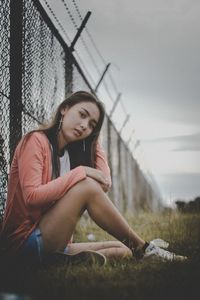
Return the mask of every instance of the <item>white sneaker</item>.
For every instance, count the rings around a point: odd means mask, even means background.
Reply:
[[[144,256],[144,259],[149,258],[150,258],[163,261],[181,261],[181,262],[186,260],[188,258],[185,256],[177,255],[173,253],[163,249],[159,247],[154,245],[154,244],[150,242],[149,246],[146,248]]]
[[[167,249],[169,247],[169,243],[162,239],[158,238],[154,239],[149,242],[155,245],[154,246],[160,247],[164,249]]]

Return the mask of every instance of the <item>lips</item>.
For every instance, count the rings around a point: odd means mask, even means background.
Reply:
[[[82,135],[82,131],[78,129],[75,128],[74,130],[77,136],[80,137]]]

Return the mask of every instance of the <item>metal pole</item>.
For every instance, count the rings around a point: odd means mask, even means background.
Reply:
[[[70,46],[70,49],[73,53],[75,44],[76,43],[78,39],[81,34],[81,33],[83,30],[91,14],[91,13],[92,12],[88,11],[84,19],[81,24],[81,25],[78,30],[75,36],[73,41],[72,42]]]
[[[136,150],[136,147],[137,149],[140,144],[140,141],[138,140],[137,139],[134,145],[133,150]]]
[[[124,129],[124,128],[130,117],[130,115],[127,115],[125,120],[124,121],[120,130],[119,129],[119,134],[121,134],[123,129]]]
[[[95,91],[96,94],[98,89],[98,88],[104,77],[107,71],[111,64],[112,63],[108,63],[106,66],[106,67],[97,85],[94,91]]]
[[[14,151],[17,144],[22,135],[22,47],[23,33],[22,35],[23,29],[23,1],[21,0],[15,1],[17,0],[10,0],[10,122],[9,126],[10,134],[10,163],[11,163]]]
[[[129,138],[127,141],[127,147],[129,145],[132,139],[133,135],[135,131],[134,129],[133,129]]]
[[[113,113],[114,113],[114,109],[115,110],[118,103],[121,97],[121,93],[119,93],[114,103],[109,115],[109,118],[111,118]]]

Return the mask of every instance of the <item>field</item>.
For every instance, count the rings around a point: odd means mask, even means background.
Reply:
[[[103,267],[79,265],[80,266],[54,266],[42,268],[36,271],[31,270],[22,272],[16,269],[1,269],[0,291],[28,295],[34,300],[47,299],[120,299],[161,299],[176,299],[187,300],[200,299],[200,214],[183,214],[175,212],[166,212],[161,214],[156,214],[144,213],[137,216],[126,216],[127,220],[136,231],[146,240],[150,240],[156,238],[161,238],[169,242],[169,249],[177,253],[188,256],[188,261],[180,263],[176,262],[171,263],[155,262],[151,261],[136,263],[134,259],[126,259],[119,261],[114,261],[109,263]],[[88,241],[87,235],[92,233],[97,240],[111,240],[110,236],[100,229],[91,221],[84,217],[80,222],[75,233],[75,237],[76,241]]]

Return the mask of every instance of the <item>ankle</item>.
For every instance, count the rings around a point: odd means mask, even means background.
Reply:
[[[149,246],[149,243],[145,241],[146,242],[142,245],[137,246],[137,247],[132,249],[132,252],[133,256],[137,259],[135,260],[139,260],[143,258],[145,253],[146,248]]]

